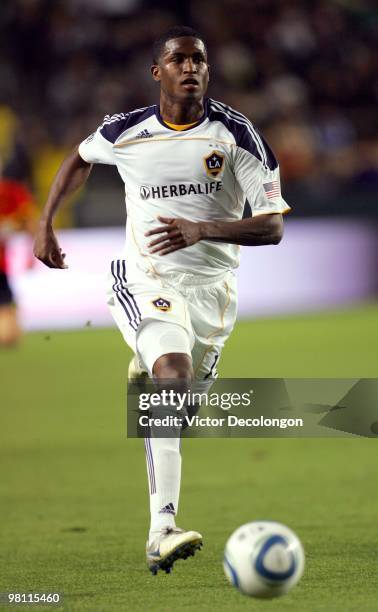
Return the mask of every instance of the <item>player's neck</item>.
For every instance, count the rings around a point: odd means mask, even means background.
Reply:
[[[193,123],[201,119],[204,113],[204,99],[194,101],[182,102],[175,101],[167,97],[162,93],[160,100],[160,115],[163,121],[176,125]]]

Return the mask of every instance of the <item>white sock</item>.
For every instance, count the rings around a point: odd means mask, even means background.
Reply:
[[[181,475],[181,467],[180,438],[164,438],[153,437],[145,439],[147,470],[149,482],[151,523],[150,524],[149,541],[153,540],[163,527],[175,527],[175,518],[178,509]]]

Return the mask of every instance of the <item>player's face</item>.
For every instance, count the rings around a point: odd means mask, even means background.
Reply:
[[[161,82],[161,90],[170,98],[179,101],[199,100],[203,97],[207,89],[209,78],[209,71],[205,46],[201,40],[191,37],[180,37],[166,42],[165,47],[158,64],[152,66],[151,70],[154,80]]]

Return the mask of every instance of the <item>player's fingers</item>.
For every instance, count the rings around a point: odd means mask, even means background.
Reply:
[[[156,248],[151,250],[150,253],[153,254],[158,254],[165,248],[167,248],[170,243],[165,243],[165,244],[160,246]]]
[[[60,253],[59,253],[55,251],[51,253],[49,257],[50,261],[54,264],[57,265],[61,262],[61,258]]]
[[[172,240],[177,238],[181,236],[181,232],[178,230],[176,230],[164,236],[160,236],[159,238],[154,240],[148,244],[148,247],[153,247],[160,243],[165,242],[168,240]]]
[[[165,240],[164,242],[154,248],[150,249],[150,253],[152,254],[157,253],[163,249],[168,247],[172,243],[169,241]]]
[[[49,255],[48,259],[51,265],[50,267],[61,269],[65,268],[64,260],[59,252],[55,251]]]
[[[181,249],[186,247],[187,245],[184,243],[179,243],[181,244],[171,246],[170,248],[162,250],[159,254],[159,256],[163,256]]]
[[[53,269],[59,267],[57,264],[56,260],[54,258],[54,254],[43,255],[35,253],[34,252],[34,256],[46,266]],[[63,260],[62,263],[64,267],[68,267],[63,264]]]
[[[167,232],[173,231],[174,227],[173,229],[170,225],[167,225],[163,226],[159,226],[159,227],[149,231],[145,233],[145,236],[149,236],[164,232],[169,233]]]
[[[53,266],[52,267],[56,269],[67,269],[68,267],[67,265],[63,263],[59,263],[58,265],[58,263]]]
[[[170,224],[176,220],[175,218],[164,217],[162,216],[158,216],[158,220],[159,220],[164,223]]]
[[[173,239],[169,236],[165,237],[165,239],[158,245],[154,248],[150,250],[151,253],[160,251],[161,250],[177,244],[182,242],[183,244],[184,242],[183,238],[181,234],[180,234],[174,239]]]
[[[166,254],[185,247],[186,246],[187,246],[185,242],[181,239],[170,242],[169,242],[169,243],[161,245],[152,251],[152,253],[156,253],[160,255],[164,255]]]
[[[49,259],[45,258],[36,257],[38,258],[37,259],[43,263],[45,265],[50,268],[53,268],[54,266],[54,265],[50,263]]]

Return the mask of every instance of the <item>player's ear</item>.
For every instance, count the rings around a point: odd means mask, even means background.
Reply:
[[[153,64],[151,67],[151,73],[155,81],[160,81],[160,68],[158,64]]]

